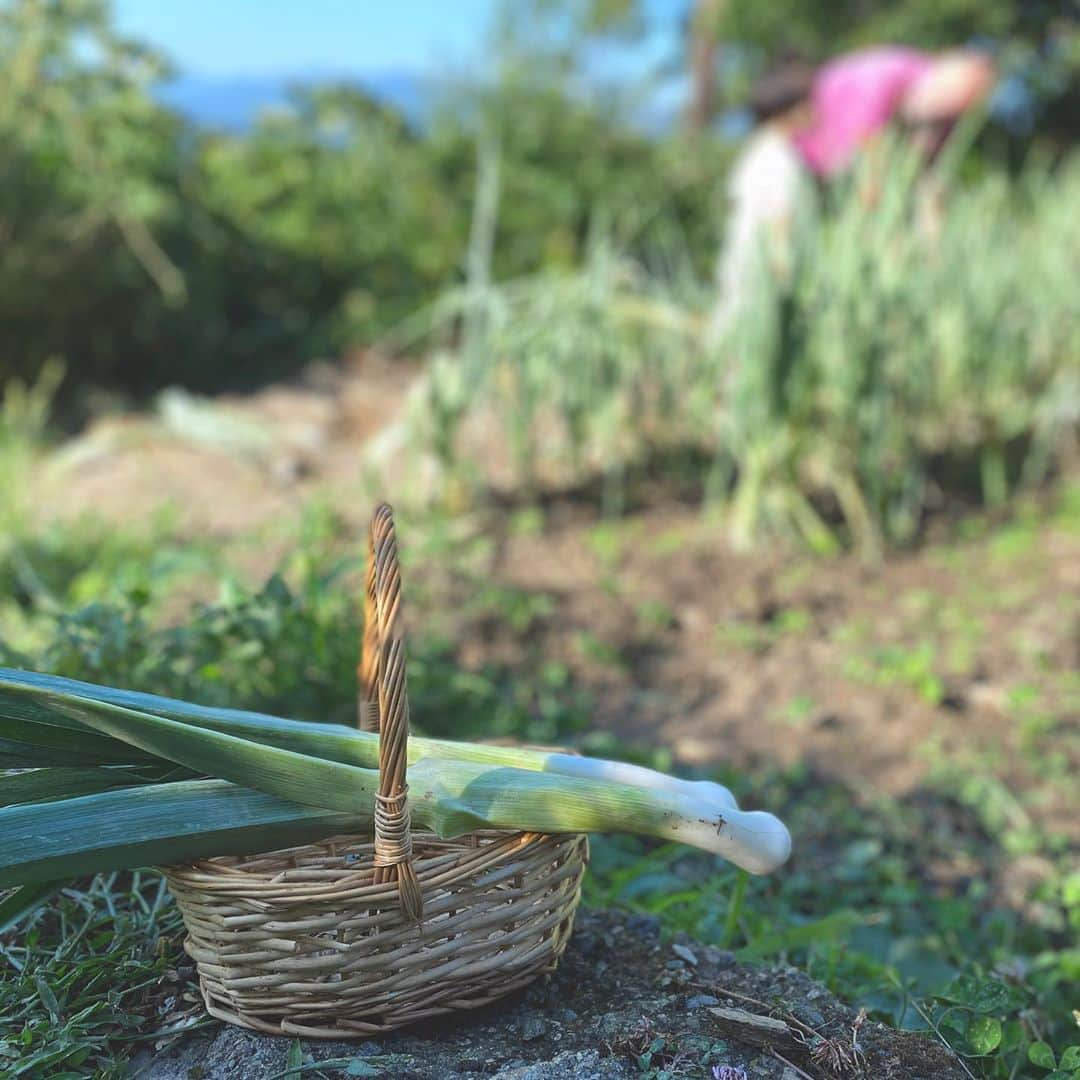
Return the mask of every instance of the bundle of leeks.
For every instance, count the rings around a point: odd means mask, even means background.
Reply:
[[[167,698],[0,667],[0,771],[0,832],[0,887],[27,886],[29,891],[85,874],[276,849],[341,833],[371,831],[378,780],[378,735],[337,725],[291,720],[250,712],[205,707]],[[412,737],[408,745],[410,804],[414,825],[448,838],[483,829],[542,832],[620,832],[676,840],[720,855],[752,873],[768,873],[783,863],[791,850],[788,829],[771,813],[741,811],[730,791],[719,784],[683,780],[637,766],[555,752]]]

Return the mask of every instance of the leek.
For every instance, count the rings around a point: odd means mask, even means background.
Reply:
[[[156,695],[101,686],[55,676],[0,668],[0,738],[20,739],[18,721],[29,720],[68,731],[45,736],[48,745],[72,748],[74,738],[80,751],[88,755],[81,763],[122,764],[145,760],[134,747],[101,739],[72,721],[49,695],[76,697],[129,708],[273,746],[369,768],[378,766],[378,734],[338,725],[287,719],[255,712],[202,706]],[[407,755],[410,765],[426,757],[462,760],[621,783],[686,794],[732,808],[738,807],[732,792],[722,785],[707,781],[688,781],[636,765],[557,752],[410,736]],[[35,689],[42,693],[19,693],[20,688]]]
[[[4,673],[0,681],[0,733],[17,761],[20,744],[36,754],[55,752],[62,765],[0,779],[0,884],[33,884],[54,879],[61,870],[80,873],[285,846],[316,836],[370,827],[379,775],[372,766],[378,737],[341,728],[217,710],[22,673]],[[410,802],[414,824],[446,838],[481,829],[547,832],[626,832],[680,841],[723,856],[753,873],[767,873],[787,859],[791,840],[784,825],[769,813],[741,811],[725,787],[679,780],[632,766],[510,747],[484,747],[439,740],[410,741]],[[64,744],[90,747],[100,760],[95,768],[70,766]],[[67,776],[77,797],[60,797]],[[203,775],[216,780],[175,779]],[[158,713],[130,706],[153,705]]]

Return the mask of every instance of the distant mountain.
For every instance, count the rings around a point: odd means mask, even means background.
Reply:
[[[425,97],[422,78],[415,73],[405,70],[389,70],[357,76],[330,72],[316,72],[293,75],[237,76],[183,75],[161,86],[157,92],[160,100],[202,126],[238,131],[250,128],[262,110],[286,104],[289,88],[333,82],[353,84],[369,92],[376,98],[398,109],[412,122],[419,123],[425,118]]]

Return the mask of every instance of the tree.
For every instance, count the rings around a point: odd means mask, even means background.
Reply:
[[[689,44],[691,91],[687,114],[687,126],[692,132],[701,133],[711,122],[716,104],[716,76],[718,40],[725,7],[728,0],[698,0],[690,17]]]
[[[525,7],[534,22],[559,30],[565,42],[576,33],[577,55],[584,53],[584,41],[639,39],[652,21],[675,28],[683,45],[680,63],[689,76],[690,93],[685,116],[691,130],[702,130],[713,117],[719,73],[730,67],[759,69],[781,53],[797,53],[814,62],[868,44],[891,42],[938,49],[980,40],[998,49],[1004,69],[1025,81],[1038,124],[1058,134],[1071,138],[1080,124],[1080,7],[1075,0],[767,0],[673,0],[659,12],[644,0],[535,0]]]
[[[3,260],[0,266],[0,371],[31,373],[49,352],[66,354],[68,341],[81,331],[91,311],[101,320],[101,297],[131,302],[131,293],[149,288],[163,305],[183,302],[185,279],[159,241],[157,233],[177,211],[174,177],[180,172],[177,119],[155,104],[148,88],[168,70],[160,56],[114,33],[106,4],[96,0],[14,0],[0,8],[0,142],[5,146],[0,167],[0,233],[3,237]],[[116,358],[104,335],[97,361],[106,365]]]

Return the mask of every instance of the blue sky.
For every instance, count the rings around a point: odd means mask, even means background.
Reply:
[[[486,54],[502,0],[125,0],[112,0],[117,29],[167,55],[180,75],[159,91],[162,100],[199,123],[236,130],[246,129],[265,108],[283,104],[289,86],[331,78],[354,78],[415,121],[423,120],[429,79],[485,72],[490,61]],[[645,0],[651,31],[633,47],[595,48],[589,59],[592,73],[603,79],[633,78],[657,70],[657,65],[677,53],[680,17],[689,0]],[[667,79],[666,89],[655,92],[652,110],[666,113],[686,96],[678,80]]]
[[[501,0],[112,0],[118,28],[163,50],[185,74],[236,78],[329,71],[341,74],[390,71],[435,72],[483,61],[483,52]],[[632,52],[638,67],[670,53],[687,0],[646,0],[645,7],[654,32]]]
[[[497,8],[496,0],[215,0],[113,0],[118,28],[163,50],[185,73],[227,76],[246,76],[331,71],[340,73],[396,70],[431,71],[467,63],[479,53]]]

